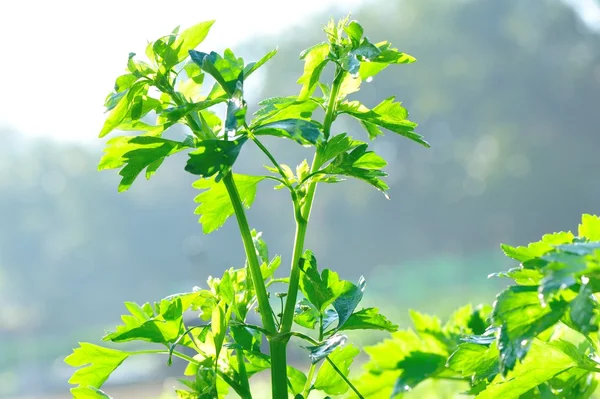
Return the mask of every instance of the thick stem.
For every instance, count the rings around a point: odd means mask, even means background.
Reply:
[[[222,180],[225,185],[231,200],[239,227],[240,232],[245,250],[251,277],[255,290],[260,314],[264,328],[268,331],[273,333],[277,331],[271,309],[268,296],[262,276],[259,263],[248,223],[246,217],[244,208],[236,186],[233,177],[232,173],[228,173]]]
[[[272,399],[288,399],[287,368],[287,356],[286,352],[287,348],[287,340],[273,339],[270,342],[271,370]]]

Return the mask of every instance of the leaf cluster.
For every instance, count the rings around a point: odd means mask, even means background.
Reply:
[[[600,370],[598,355],[599,308],[597,294],[600,290],[600,217],[584,214],[576,236],[569,231],[544,235],[540,241],[519,247],[501,245],[505,255],[521,263],[517,267],[491,276],[512,279],[515,283],[499,293],[492,307],[480,313],[476,322],[465,308],[458,311],[448,323],[459,327],[457,335],[447,334],[437,318],[412,315],[416,331],[403,331],[394,333],[394,338],[366,350],[371,356],[364,381],[371,386],[380,386],[380,392],[395,398],[426,379],[465,379],[471,386],[467,393],[479,399],[504,398],[542,399],[551,398],[590,398],[597,386],[597,374]],[[392,386],[392,377],[397,379]]]

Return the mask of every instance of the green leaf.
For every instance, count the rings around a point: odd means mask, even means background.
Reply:
[[[251,128],[266,123],[289,119],[296,119],[309,120],[315,110],[320,104],[313,99],[299,101],[295,95],[289,97],[276,97],[267,99],[258,103],[262,107],[254,113],[255,118],[251,121]]]
[[[381,314],[377,308],[366,308],[352,314],[344,323],[340,323],[341,327],[337,327],[339,331],[348,330],[380,330],[392,332],[397,331],[398,327]]]
[[[491,381],[499,372],[499,366],[498,361],[499,353],[496,344],[488,346],[466,343],[460,345],[456,351],[448,358],[447,366],[453,370],[460,373],[464,378],[470,378],[473,385],[477,384],[482,381],[487,380]]]
[[[366,283],[364,277],[360,276],[358,283],[359,285],[349,284],[344,292],[339,295],[333,303],[333,305],[338,315],[338,324],[337,329],[339,330],[351,316],[362,299],[364,290]]]
[[[299,370],[291,366],[287,366],[287,372],[288,378],[291,386],[287,386],[289,387],[293,395],[297,395],[302,393],[307,380],[307,378],[305,374]]]
[[[359,73],[360,76],[363,80],[368,79],[373,77],[386,68],[391,64],[405,64],[415,62],[415,58],[405,53],[400,52],[396,49],[391,47],[390,43],[384,41],[375,45],[380,50],[378,55],[366,62],[361,62]]]
[[[75,371],[69,381],[70,384],[78,384],[84,387],[100,388],[108,378],[113,371],[123,363],[130,355],[129,353],[117,350],[111,349],[88,343],[80,343],[80,347],[75,349],[72,354],[65,358],[65,363],[74,367],[82,367]]]
[[[561,232],[559,233],[547,234],[543,236],[541,240],[530,244],[526,247],[521,246],[519,247],[512,247],[503,243],[501,247],[505,255],[520,262],[525,262],[541,256],[555,249],[555,246],[563,244],[572,243],[574,239],[572,232]]]
[[[505,378],[500,375],[496,376],[491,384],[486,387],[486,389],[477,395],[476,399],[494,399],[498,398],[507,399],[517,399],[523,394],[563,372],[577,365],[571,358],[551,345],[546,344],[538,340],[534,340],[530,349],[530,353],[521,364],[520,364],[511,372]]]
[[[285,119],[268,123],[254,127],[253,132],[257,135],[270,135],[278,137],[283,137],[292,139],[303,145],[315,144],[323,139],[323,134],[320,129],[320,126],[315,123],[314,122],[300,119]]]
[[[579,225],[578,234],[580,237],[584,237],[591,241],[600,241],[600,217],[595,215],[585,214],[582,217],[582,223]]]
[[[230,171],[238,156],[243,145],[248,139],[244,137],[236,140],[228,141],[216,139],[209,139],[201,141],[198,145],[196,150],[188,154],[190,158],[186,163],[185,170],[195,175],[200,175],[201,177],[208,178],[218,173],[216,180],[219,180]]]
[[[360,41],[362,37],[364,32],[363,27],[357,22],[359,21],[350,21],[344,28],[345,33],[346,33],[353,43],[358,44]]]
[[[382,102],[371,110],[366,107],[358,101],[344,102],[338,107],[338,114],[345,113],[359,120],[368,132],[370,140],[383,134],[379,128],[384,128],[408,138],[429,148],[428,142],[424,141],[422,136],[414,132],[416,124],[408,120],[408,112],[403,108],[399,102],[394,102],[395,97],[390,97]]]
[[[124,136],[114,138],[108,141],[104,151],[105,153],[98,166],[98,170],[112,169],[124,166],[119,173],[123,177],[118,187],[119,193],[128,190],[139,174],[145,169],[147,170],[146,177],[148,179],[153,175],[160,164],[165,158],[182,150],[189,147],[186,144],[179,142],[152,136]]]
[[[93,387],[78,387],[70,389],[74,399],[112,399],[111,397],[102,391]]]
[[[300,259],[300,269],[303,271],[300,279],[300,288],[305,297],[322,313],[330,305],[343,293],[347,291],[352,284],[347,281],[340,280],[338,274],[328,269],[323,270],[321,274],[318,272],[316,259],[311,251],[307,250]]]
[[[237,81],[243,81],[243,74],[244,64],[242,58],[236,58],[231,50],[227,49],[224,53],[224,58],[215,52],[209,54],[192,50],[189,51],[191,59],[203,70],[213,76],[227,94],[231,97],[236,89]]]
[[[598,311],[598,303],[592,293],[592,290],[585,284],[581,286],[580,291],[576,298],[570,304],[571,307],[569,317],[575,329],[585,335],[590,334],[588,333],[598,331],[597,319]]]
[[[319,369],[314,385],[315,389],[319,390],[331,395],[340,395],[346,393],[349,388],[347,384],[333,368],[329,362],[324,362]],[[358,348],[352,345],[349,345],[344,347],[339,347],[329,355],[329,360],[333,362],[340,371],[347,377],[354,359],[360,352]]]
[[[445,356],[435,353],[414,351],[398,362],[398,368],[403,370],[400,376],[396,381],[392,395],[393,398],[400,393],[409,391],[428,378],[436,374],[439,370],[444,368],[446,360]]]
[[[234,214],[234,209],[229,198],[225,185],[213,179],[202,179],[195,182],[192,187],[205,191],[197,196],[194,201],[201,204],[196,209],[195,214],[201,215],[199,221],[203,227],[203,232],[207,234],[221,227],[229,217]],[[265,178],[262,176],[254,176],[234,174],[233,177],[243,204],[248,209],[254,201],[256,194],[256,185]]]
[[[217,360],[218,359],[225,337],[227,329],[227,322],[224,309],[223,308],[224,305],[219,304],[213,308],[211,320],[211,330],[213,335],[213,339],[215,350]]]
[[[330,50],[330,47],[328,43],[321,43],[303,51],[299,57],[305,61],[303,75],[298,79],[297,83],[302,85],[302,88],[298,97],[298,100],[305,100],[311,97],[315,90],[319,81],[320,76],[327,63]]]
[[[172,300],[163,299],[159,304],[156,314],[152,317],[145,317],[143,313],[138,309],[130,314],[122,316],[123,325],[117,326],[116,331],[105,335],[102,340],[116,342],[124,342],[138,340],[169,345],[176,341],[183,333],[185,329],[183,321],[183,307],[181,299],[176,298]],[[183,344],[189,339],[185,338],[179,343]],[[132,307],[130,304],[127,309],[131,311]]]
[[[188,55],[189,50],[195,49],[198,45],[204,41],[208,34],[210,29],[215,21],[213,20],[199,23],[185,30],[178,35],[173,46],[177,51],[177,58],[178,62],[183,61]]]
[[[339,347],[343,346],[348,338],[343,335],[335,334],[317,345],[313,346],[306,347],[310,352],[309,357],[313,365],[328,356]]]
[[[163,117],[167,120],[174,122],[178,122],[187,115],[195,113],[226,101],[226,99],[220,96],[219,98],[196,102],[169,108],[165,109],[161,114],[161,117]]]
[[[305,297],[296,304],[294,316],[294,322],[299,325],[306,328],[310,329],[314,329],[316,324],[319,322],[320,313],[318,309],[309,301]]]
[[[324,173],[334,175],[342,175],[354,177],[365,181],[384,193],[390,187],[380,178],[388,175],[380,169],[387,164],[385,160],[373,152],[367,150],[367,144],[360,144],[348,153],[342,153],[336,156],[332,162],[328,166],[321,170]]]
[[[245,79],[262,66],[277,54],[278,49],[274,49],[261,58],[259,61],[250,63],[244,67],[243,73],[244,79]]]
[[[550,302],[544,307],[540,302],[537,287],[525,286],[512,286],[499,294],[495,303],[492,316],[495,324],[501,327],[498,346],[501,356],[500,369],[505,374],[515,367],[517,360],[523,360],[527,354],[532,341],[536,336],[552,326],[560,320],[568,306],[568,302],[558,298]]]
[[[330,138],[325,144],[323,151],[322,156],[325,162],[329,160],[333,159],[350,150],[366,143],[361,141],[355,140],[351,137],[346,135],[346,133],[341,133]]]
[[[100,138],[104,137],[115,129],[125,118],[135,98],[139,95],[147,93],[148,87],[147,83],[143,82],[138,82],[118,96],[113,100],[107,100],[107,105],[110,111],[99,134]]]

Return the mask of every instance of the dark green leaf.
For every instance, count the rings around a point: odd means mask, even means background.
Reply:
[[[331,395],[340,395],[346,393],[348,390],[348,385],[333,368],[329,362],[324,362],[319,369],[314,385],[315,389],[319,390]],[[354,359],[360,352],[358,348],[352,345],[349,345],[344,347],[339,347],[329,355],[329,360],[334,363],[339,370],[347,377]]]
[[[231,168],[235,162],[243,145],[248,139],[244,137],[236,140],[229,141],[214,139],[203,140],[198,144],[197,149],[189,154],[190,158],[185,166],[185,170],[193,174],[206,178],[210,177],[218,173],[217,180],[219,180],[225,175],[230,172]]]
[[[194,201],[201,204],[196,208],[195,214],[201,215],[199,222],[203,225],[203,232],[207,234],[221,227],[229,217],[235,213],[227,191],[225,185],[213,179],[202,179],[195,182],[192,187],[206,191],[195,197]],[[251,176],[238,174],[234,174],[233,177],[243,204],[248,209],[254,201],[256,194],[256,185],[265,178],[262,176]]]
[[[257,135],[270,135],[278,137],[284,137],[292,139],[303,145],[315,144],[323,139],[323,134],[320,129],[320,126],[315,123],[314,122],[300,119],[284,119],[254,127],[254,133]]]
[[[339,327],[339,331],[346,330],[381,330],[393,332],[397,330],[398,326],[389,321],[386,317],[380,314],[377,308],[366,308],[354,313]]]
[[[120,366],[123,361],[127,359],[130,355],[126,352],[102,347],[88,343],[80,343],[80,347],[75,349],[72,354],[65,358],[65,362],[69,365],[75,367],[82,367],[75,371],[69,381],[70,384],[78,384],[84,387],[100,388],[116,368]]]
[[[327,63],[330,50],[330,47],[328,43],[320,43],[302,52],[300,58],[305,60],[303,75],[298,79],[297,83],[302,85],[301,91],[298,97],[298,100],[305,100],[311,97],[318,84],[320,76]]]
[[[235,90],[238,81],[243,81],[243,72],[244,64],[242,58],[236,58],[232,51],[228,49],[226,49],[223,57],[214,52],[208,54],[192,50],[189,51],[191,59],[206,72],[215,78],[228,95],[232,96]]]
[[[338,324],[337,329],[339,330],[351,316],[362,299],[364,290],[366,283],[364,277],[362,276],[358,280],[358,285],[351,284],[347,285],[347,289],[340,295],[336,299],[333,303],[333,305],[338,315]]]
[[[598,303],[592,293],[592,291],[586,284],[582,285],[579,293],[575,299],[571,302],[570,319],[576,330],[587,335],[588,333],[598,331],[597,319],[598,309]]]
[[[147,173],[146,177],[149,178],[165,158],[182,150],[189,147],[183,143],[179,142],[152,136],[139,136],[135,137],[125,136],[110,139],[107,143],[107,147],[104,149],[105,154],[100,161],[98,168],[100,170],[119,168],[124,165],[119,174],[123,177],[118,188],[119,192],[126,191],[132,184],[140,173],[147,168]]]

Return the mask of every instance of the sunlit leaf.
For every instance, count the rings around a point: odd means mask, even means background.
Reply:
[[[132,184],[140,173],[147,168],[147,179],[153,174],[165,158],[182,150],[188,148],[184,143],[153,136],[137,136],[135,137],[125,136],[114,138],[108,141],[104,151],[105,153],[98,166],[99,170],[111,169],[123,167],[118,173],[123,177],[118,188],[119,192],[125,191],[130,188]]]
[[[328,43],[320,43],[302,52],[300,56],[305,62],[303,74],[298,80],[297,83],[302,85],[302,88],[298,97],[298,100],[305,100],[312,96],[317,86],[321,74],[327,63],[330,47]]]
[[[197,189],[206,191],[196,196],[195,201],[201,204],[196,208],[195,213],[201,215],[199,222],[202,224],[203,232],[207,234],[221,227],[229,217],[234,214],[234,209],[229,198],[225,185],[212,178],[198,180],[192,186]],[[251,176],[238,174],[234,174],[233,177],[243,204],[248,209],[254,201],[256,194],[256,185],[265,178],[261,176]]]
[[[75,371],[69,381],[70,384],[78,384],[84,387],[100,388],[116,368],[120,366],[122,362],[130,356],[127,352],[111,349],[88,343],[80,343],[80,347],[75,349],[72,354],[65,358],[65,362],[69,365],[75,367],[82,367]]]
[[[177,58],[178,62],[183,61],[188,55],[189,50],[195,49],[198,45],[204,41],[208,34],[210,29],[215,21],[213,20],[199,23],[185,30],[178,35],[172,47],[177,50]]]
[[[319,369],[314,385],[315,389],[319,390],[331,395],[340,395],[346,393],[348,390],[348,385],[333,368],[328,361],[323,363]],[[355,357],[361,352],[357,347],[350,345],[343,347],[339,347],[329,355],[329,360],[334,363],[337,368],[342,372],[344,376],[348,376],[350,369]]]
[[[371,139],[383,134],[380,128],[384,128],[391,131],[399,134],[425,146],[429,147],[428,143],[424,141],[422,136],[414,132],[416,124],[408,120],[408,112],[403,108],[399,102],[394,102],[395,97],[390,97],[372,109],[369,109],[358,101],[344,102],[338,107],[338,113],[345,113],[359,120],[368,132]]]
[[[399,328],[379,312],[377,308],[366,308],[352,314],[343,324],[340,323],[339,331],[348,330],[382,330],[392,332],[396,331]]]

